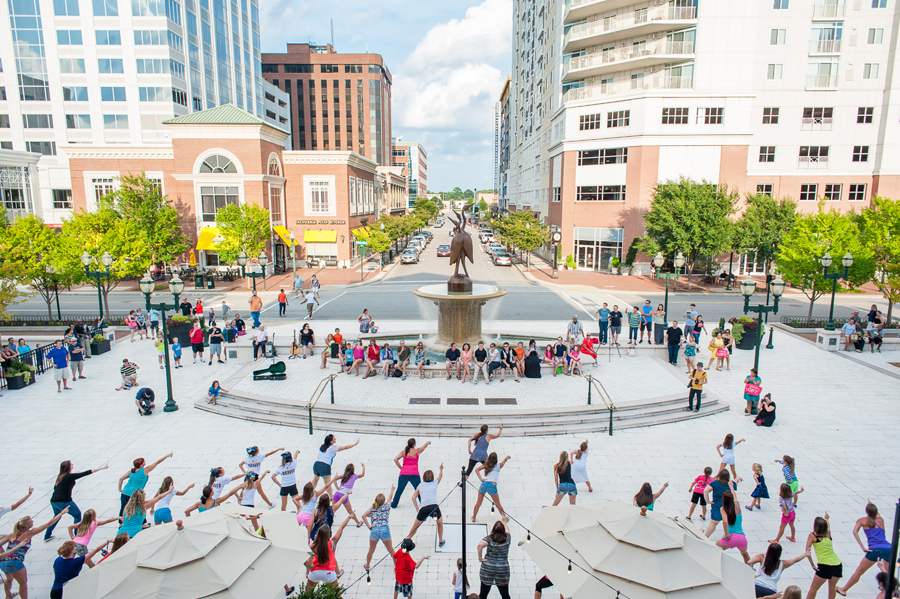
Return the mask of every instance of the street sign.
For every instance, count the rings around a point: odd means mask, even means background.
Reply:
[[[356,241],[357,245],[361,246],[365,246],[369,244],[368,243],[367,241]]]

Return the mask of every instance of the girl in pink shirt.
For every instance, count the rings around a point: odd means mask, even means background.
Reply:
[[[705,520],[707,508],[706,507],[706,500],[704,495],[704,491],[707,485],[713,480],[711,476],[712,472],[712,467],[706,467],[702,475],[698,476],[691,485],[690,489],[692,492],[691,505],[687,516],[687,520],[691,520],[692,514],[698,503],[701,507],[701,514],[700,519]]]

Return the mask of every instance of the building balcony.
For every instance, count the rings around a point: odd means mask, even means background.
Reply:
[[[805,169],[823,169],[828,167],[828,156],[821,156],[819,157],[799,157],[798,168]]]
[[[564,16],[564,22],[575,22],[586,18],[592,15],[604,13],[635,4],[635,0],[570,0],[567,5]]]
[[[603,43],[608,43],[623,39],[685,28],[697,23],[697,7],[669,7],[665,6],[643,11],[632,11],[628,14],[609,17],[594,21],[574,25],[565,36],[563,47],[564,52],[571,52]]]
[[[841,52],[842,44],[842,40],[838,39],[834,40],[814,40],[809,42],[809,54],[835,54]]]
[[[627,79],[567,90],[563,96],[563,102],[574,101],[593,98],[603,98],[620,94],[633,93],[640,90],[671,89],[691,89],[693,83],[692,76],[672,76],[660,73],[637,79]]]
[[[837,75],[807,75],[806,90],[815,89],[837,89]]]
[[[8,223],[11,223],[18,219],[26,216],[33,213],[31,211],[25,208],[5,208],[6,219]]]
[[[833,117],[805,117],[801,119],[801,130],[806,131],[831,131],[833,126]]]
[[[654,66],[672,63],[681,60],[692,60],[694,52],[694,41],[676,41],[661,40],[656,43],[618,48],[571,58],[565,65],[563,73],[563,80],[574,80],[603,75],[624,70],[643,70]]]
[[[846,4],[814,4],[812,8],[812,19],[819,19],[828,20],[833,19],[843,19],[846,11]]]

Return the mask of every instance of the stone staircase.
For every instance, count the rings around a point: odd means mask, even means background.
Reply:
[[[327,393],[312,410],[313,429],[319,431],[426,437],[431,436],[468,437],[484,423],[503,423],[505,434],[523,436],[576,434],[608,432],[610,411],[602,404],[538,409],[505,408],[474,406],[464,409],[446,409],[442,406],[426,407],[392,408],[330,404]],[[308,429],[310,416],[306,403],[294,404],[279,399],[250,394],[235,394],[222,392],[216,405],[209,405],[204,397],[195,403],[196,408],[224,416],[265,423]],[[713,395],[705,394],[702,412],[686,412],[686,395],[679,394],[620,404],[613,412],[613,430],[657,425],[697,418],[727,411],[730,407]]]

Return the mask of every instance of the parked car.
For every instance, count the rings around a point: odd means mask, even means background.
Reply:
[[[430,242],[433,238],[433,233],[432,233],[429,231],[424,231],[422,235],[425,237],[428,242]]]
[[[496,249],[492,254],[492,261],[494,265],[512,266],[512,257],[506,250],[502,249]]]
[[[496,243],[489,243],[486,248],[485,250],[487,253],[492,255],[496,250],[502,250],[503,248],[502,244]]]
[[[414,237],[411,241],[417,241],[421,243],[423,247],[425,247],[429,241],[425,236],[421,235],[418,235]]]
[[[401,264],[418,263],[419,261],[419,255],[417,251],[413,249],[407,249],[402,252],[401,257]]]
[[[439,245],[437,249],[437,257],[450,257],[450,245]]]
[[[421,254],[421,253],[424,249],[423,245],[419,243],[411,241],[407,246],[407,247],[404,251],[408,250],[412,250],[417,252],[417,254]]]

